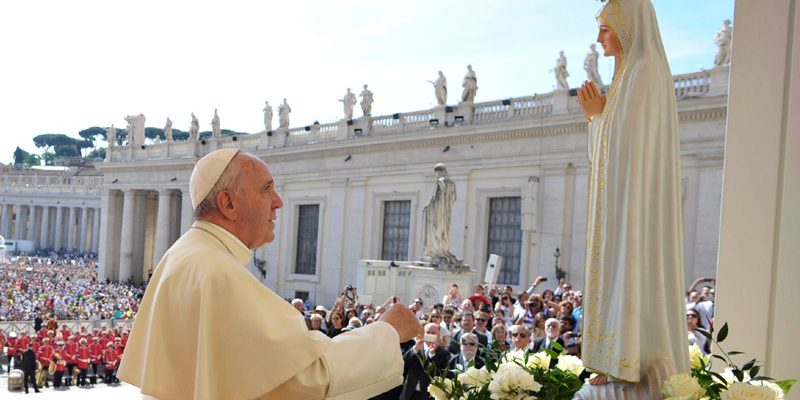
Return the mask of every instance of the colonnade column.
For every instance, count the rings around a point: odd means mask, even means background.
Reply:
[[[49,248],[49,236],[50,228],[49,230],[50,218],[50,207],[46,205],[43,206],[41,227],[40,238],[40,243],[39,247],[43,249]]]
[[[60,206],[56,206],[56,214],[55,231],[53,247],[56,251],[60,250],[62,248],[63,238],[63,207]]]
[[[10,204],[3,205],[2,216],[0,220],[0,236],[7,238],[8,236],[8,227],[10,222],[11,206]]]
[[[67,251],[71,251],[73,248],[73,239],[74,235],[73,230],[74,208],[70,207],[66,207],[64,211],[64,217],[65,223],[64,230],[65,228],[64,238],[65,242],[63,248]]]
[[[153,268],[157,265],[169,246],[170,234],[170,224],[171,218],[169,214],[172,190],[160,190],[158,198],[158,206],[156,218],[156,230],[155,243],[152,264]]]
[[[99,254],[99,238],[101,210],[100,208],[94,208],[93,217],[93,223],[91,251]]]
[[[35,242],[33,247],[38,249],[40,245],[40,241],[39,241],[41,233],[41,226],[43,210],[40,210],[39,207],[33,206],[29,206],[29,220],[30,222],[28,234],[28,240]]]
[[[193,222],[193,211],[190,194],[188,190],[182,190],[181,221],[181,234],[185,233],[191,226]]]
[[[89,207],[81,207],[81,221],[78,241],[79,251],[83,252],[87,250],[86,247],[86,243],[88,220],[88,213]]]
[[[24,239],[20,234],[22,227],[22,206],[18,204],[16,205],[15,206],[15,224],[14,239],[20,240]]]
[[[134,204],[136,191],[132,189],[124,190],[123,210],[121,230],[120,253],[118,281],[123,282],[127,280],[131,277],[132,266],[133,250],[134,211]]]

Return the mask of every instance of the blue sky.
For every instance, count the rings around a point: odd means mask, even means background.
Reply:
[[[291,126],[305,126],[316,120],[331,123],[342,117],[340,100],[349,86],[357,94],[367,82],[375,97],[373,116],[426,109],[436,104],[430,81],[442,69],[449,82],[449,104],[457,103],[467,63],[472,65],[478,76],[477,102],[549,92],[556,84],[551,69],[560,49],[566,52],[571,87],[585,79],[581,62],[596,37],[595,14],[602,4],[595,0],[423,1],[386,2],[353,0],[287,2],[283,4],[235,0],[223,2],[85,0],[80,2],[45,0],[34,2],[4,2],[0,7],[0,48],[5,60],[0,65],[0,108],[4,115],[0,162],[10,162],[15,146],[38,153],[30,138],[43,133],[62,133],[76,137],[79,130],[92,126],[125,126],[124,115],[144,113],[147,126],[162,127],[169,116],[177,129],[188,130],[191,111],[198,116],[202,130],[209,130],[214,108],[218,108],[223,128],[247,132],[263,130],[261,111],[265,100],[276,106],[285,96],[292,107]],[[653,0],[673,74],[692,72],[711,67],[716,48],[712,40],[725,18],[733,19],[733,0]],[[604,58],[599,66],[605,82],[610,80],[613,62]]]

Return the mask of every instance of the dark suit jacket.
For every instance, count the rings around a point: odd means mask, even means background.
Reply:
[[[430,380],[427,374],[429,366],[433,365],[434,369],[434,375],[438,376],[446,373],[448,363],[451,357],[450,353],[442,347],[437,347],[434,356],[430,358],[423,352],[417,353],[413,348],[404,353],[404,363],[407,370],[400,399],[407,400],[413,395],[418,383],[423,393],[426,393]]]
[[[448,363],[448,370],[458,369],[466,369],[469,365],[462,365],[463,368],[457,367],[462,363],[461,354],[454,354],[450,359]],[[475,362],[474,367],[479,369],[483,367],[485,363],[483,359],[480,355],[476,355],[474,360]],[[452,378],[454,374],[449,373],[448,377]]]
[[[453,354],[460,354],[460,341],[463,331],[459,330],[452,334],[451,339],[448,345],[448,351]],[[484,347],[488,346],[488,338],[484,335],[473,330],[472,332],[475,333],[478,339],[480,347]]]
[[[25,350],[22,354],[21,365],[22,370],[30,373],[36,371],[36,363],[37,359],[36,354],[31,348]]]
[[[545,344],[546,338],[541,338],[536,340],[535,339],[533,350],[534,353],[541,351],[544,348],[555,350],[548,344],[545,348]],[[563,347],[564,347],[564,342],[562,338],[558,337],[556,340],[557,343]]]

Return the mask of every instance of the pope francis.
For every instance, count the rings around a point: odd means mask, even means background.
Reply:
[[[276,212],[283,204],[267,165],[257,157],[237,149],[221,149],[208,154],[197,162],[190,179],[190,193],[196,221],[166,253],[155,270],[135,321],[118,374],[120,379],[138,387],[145,398],[174,399],[362,399],[379,394],[402,383],[403,362],[398,344],[419,334],[420,327],[410,310],[399,304],[394,305],[377,322],[331,339],[319,332],[308,330],[302,316],[286,302],[255,279],[245,268],[251,257],[251,250],[272,241]],[[363,348],[397,351],[373,351],[353,364],[353,354],[363,354]]]

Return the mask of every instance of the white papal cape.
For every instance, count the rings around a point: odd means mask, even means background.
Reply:
[[[598,16],[617,33],[624,57],[607,95],[607,103],[602,114],[594,118],[590,126],[589,146],[590,172],[587,237],[582,356],[586,366],[615,380],[640,384],[627,392],[635,398],[661,398],[658,389],[662,380],[672,373],[689,371],[687,329],[683,297],[684,291],[682,242],[679,134],[676,104],[672,80],[653,8],[649,0],[610,0]],[[600,390],[613,391],[616,385],[610,385]],[[614,398],[608,393],[597,398]]]
[[[120,379],[141,388],[142,394],[160,399],[365,399],[402,384],[403,361],[399,349],[398,333],[387,323],[377,322],[331,339],[317,331],[309,331],[302,316],[284,300],[262,285],[245,267],[252,252],[234,236],[215,224],[199,221],[168,250],[155,270],[135,320],[118,375]]]

